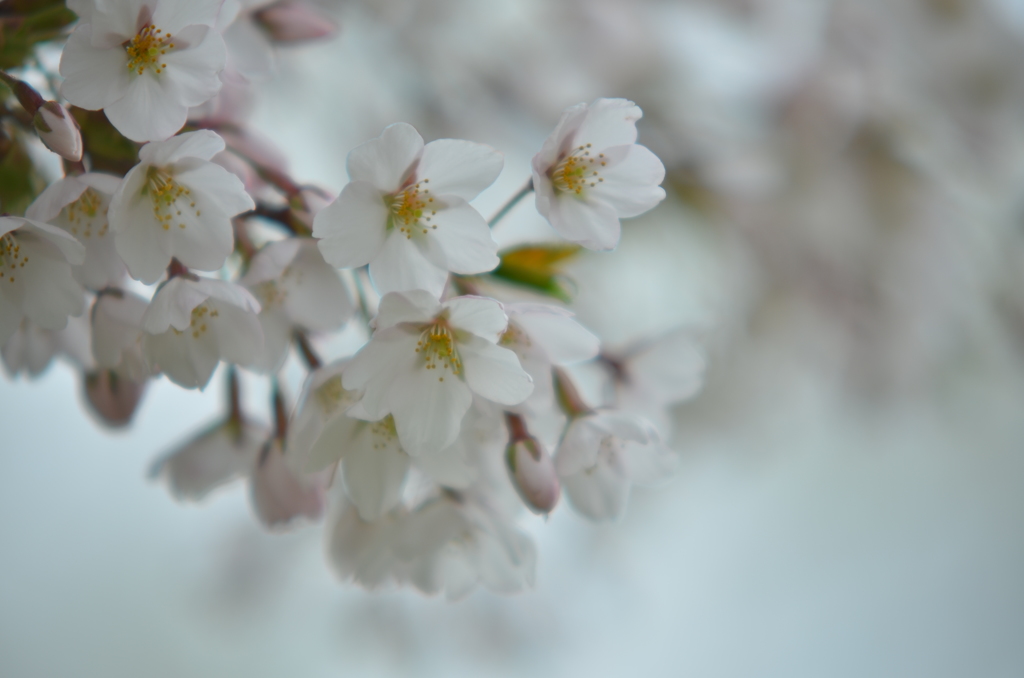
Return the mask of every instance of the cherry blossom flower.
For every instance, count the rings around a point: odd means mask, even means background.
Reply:
[[[58,330],[43,330],[25,317],[15,332],[3,345],[0,351],[6,371],[12,378],[23,371],[32,377],[39,376],[48,366],[56,355],[65,355],[73,365],[81,369],[89,369],[93,364],[90,346],[89,323],[88,318],[83,315],[69,318],[65,328]]]
[[[85,246],[85,260],[82,264],[71,267],[76,280],[88,289],[95,290],[118,285],[125,276],[126,269],[114,246],[114,238],[109,228],[108,211],[111,198],[121,183],[120,178],[100,173],[88,173],[76,176],[68,176],[52,184],[39,195],[26,211],[26,217],[52,224],[71,234]]]
[[[401,447],[414,457],[444,448],[455,441],[463,417],[469,408],[474,393],[485,399],[504,405],[518,404],[527,398],[533,389],[532,380],[522,368],[514,353],[495,344],[507,326],[507,318],[497,301],[480,297],[458,297],[440,304],[428,291],[415,290],[405,293],[392,292],[383,297],[375,322],[376,328],[370,342],[359,351],[344,371],[343,384],[346,389],[364,391],[361,403],[367,419],[377,421],[392,413]]]
[[[147,385],[147,381],[135,381],[121,377],[115,370],[99,369],[85,373],[85,393],[92,412],[103,424],[113,427],[123,427],[129,424],[145,391]]]
[[[69,316],[78,316],[84,311],[85,292],[73,276],[71,266],[83,264],[86,249],[73,236],[54,226],[35,220],[19,217],[0,217],[0,345],[5,344],[21,325],[22,318],[26,318],[41,330],[59,330],[65,328]]]
[[[61,57],[60,72],[65,79],[61,92],[72,104],[90,110],[103,109],[110,122],[126,137],[139,142],[168,139],[185,124],[189,107],[201,104],[217,93],[222,85],[218,75],[225,65],[225,46],[221,35],[212,28],[221,4],[220,0],[200,0],[184,3],[173,0],[125,0],[117,3],[97,2],[84,10],[85,3],[75,3],[74,8],[83,13],[83,21],[70,36]]]
[[[503,306],[509,318],[508,327],[498,344],[515,352],[523,368],[533,379],[535,387],[530,397],[515,410],[533,413],[549,410],[553,404],[552,367],[556,365],[566,365],[591,359],[599,353],[600,341],[596,336],[577,322],[570,311],[553,305],[521,302]]]
[[[449,273],[474,274],[490,270],[498,266],[497,246],[483,217],[468,203],[495,180],[503,167],[502,155],[487,146],[463,140],[443,139],[424,144],[423,139],[411,125],[400,123],[386,127],[381,136],[351,150],[347,163],[350,179],[337,200],[316,215],[313,232],[327,261],[337,267],[357,267],[367,264],[379,293],[424,289],[440,297]]]
[[[157,292],[142,318],[142,326],[146,334],[143,341],[143,355],[150,369],[159,369],[172,381],[186,388],[205,387],[220,360],[247,366],[257,361],[262,353],[262,333],[257,316],[260,310],[259,304],[245,288],[228,282],[188,276],[178,276],[169,281]]]
[[[647,211],[664,199],[666,193],[660,186],[666,172],[662,163],[648,148],[636,144],[636,121],[642,117],[641,109],[626,99],[598,99],[589,105],[581,103],[566,110],[555,129],[532,160],[533,178],[537,209],[563,237],[593,250],[611,250],[618,244],[621,229],[619,219],[636,216]]]
[[[254,511],[261,522],[268,527],[283,527],[302,517],[314,520],[320,517],[325,507],[325,489],[321,478],[296,475],[286,462],[281,441],[275,437],[264,445],[251,473],[250,484],[250,494]]]
[[[572,420],[556,452],[555,464],[570,502],[577,511],[594,520],[601,521],[614,520],[623,514],[631,485],[635,483],[650,484],[665,478],[673,471],[678,460],[677,455],[663,445],[654,427],[641,417],[617,411],[604,410]]]
[[[143,318],[148,307],[148,302],[134,293],[120,289],[107,291],[99,295],[92,309],[92,343],[95,360],[99,366],[114,371],[124,379],[141,382],[154,374],[143,355]]]
[[[246,275],[239,281],[260,301],[261,309],[259,317],[264,337],[264,353],[256,367],[268,372],[274,372],[280,368],[285,359],[295,329],[314,332],[336,330],[351,318],[354,308],[349,292],[335,269],[324,262],[315,242],[310,239],[291,238],[268,244],[254,256]]]
[[[224,149],[223,139],[208,129],[179,135],[167,141],[148,143],[140,149],[140,163],[130,170],[111,200],[108,215],[115,237],[115,246],[133,278],[152,284],[161,278],[173,256],[187,267],[205,271],[219,270],[233,249],[234,238],[230,218],[237,214],[254,208],[254,203],[237,177],[208,160]]]

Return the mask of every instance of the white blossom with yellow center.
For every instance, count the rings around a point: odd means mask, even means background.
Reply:
[[[205,387],[220,360],[240,365],[251,365],[259,359],[262,351],[263,337],[257,316],[260,305],[244,287],[228,282],[191,276],[178,276],[170,280],[159,289],[142,318],[142,328],[146,334],[143,340],[143,355],[151,371],[161,371],[172,381],[186,388]]]
[[[221,89],[219,74],[225,66],[226,52],[222,36],[213,26],[222,4],[220,0],[195,0],[187,3],[176,0],[125,0],[117,3],[71,3],[82,16],[82,21],[69,38],[61,57],[60,72],[63,77],[62,94],[74,105],[91,110],[103,109],[111,123],[126,137],[139,142],[168,139],[185,124],[189,108],[204,103]]]
[[[379,293],[425,289],[439,298],[449,273],[474,274],[491,270],[498,265],[497,246],[483,217],[468,203],[499,176],[504,161],[500,153],[484,145],[462,140],[443,139],[424,144],[423,139],[411,125],[400,123],[387,127],[380,136],[352,150],[347,163],[350,180],[336,201],[317,214],[313,230],[325,259],[336,267],[359,267],[367,264]]]
[[[108,215],[116,248],[132,277],[149,284],[159,281],[173,256],[190,269],[213,272],[221,267],[235,246],[231,218],[254,207],[253,201],[238,178],[209,159],[224,149],[224,139],[210,130],[200,130],[179,135],[166,141],[148,143],[140,149],[140,162],[129,171],[111,200]]]
[[[593,250],[611,250],[618,244],[621,228],[619,219],[636,216],[647,211],[664,199],[665,193],[661,186],[665,172],[663,164],[649,149],[635,143],[637,136],[636,123],[643,113],[633,102],[622,99],[599,99],[588,105],[581,103],[566,110],[554,131],[532,160],[537,209],[563,237]]]
[[[496,344],[507,327],[507,318],[499,302],[481,297],[459,297],[440,303],[427,291],[415,290],[404,293],[391,292],[383,297],[375,323],[375,334],[344,370],[343,383],[345,389],[362,391],[361,409],[366,420],[376,421],[392,414],[401,447],[413,457],[441,450],[455,441],[474,394],[502,405],[515,405],[526,399],[533,389],[532,379],[522,368],[514,353]]]

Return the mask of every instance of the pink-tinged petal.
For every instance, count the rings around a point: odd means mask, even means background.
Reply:
[[[621,466],[601,463],[580,473],[562,478],[562,486],[572,506],[581,514],[596,521],[614,521],[623,514],[630,490],[630,482]]]
[[[595,465],[598,460],[598,452],[603,438],[608,435],[607,431],[595,425],[596,416],[588,416],[572,421],[569,425],[556,452],[555,461],[556,468],[559,474],[563,478],[577,474]]]
[[[387,396],[397,375],[402,372],[412,372],[419,357],[415,350],[418,335],[407,332],[400,326],[376,331],[373,337],[352,359],[345,369],[343,375],[343,385],[346,390],[363,390],[362,405],[369,419],[378,420],[390,413]]]
[[[374,260],[379,254],[385,242],[389,214],[381,192],[370,183],[362,181],[354,181],[346,185],[339,198],[315,215],[313,223],[313,236],[321,239],[318,244],[324,259],[331,265],[339,268],[363,266]]]
[[[547,217],[553,228],[561,235],[567,239],[595,251],[606,251],[614,249],[618,244],[621,232],[621,226],[616,211],[608,204],[596,198],[579,199],[569,194],[555,197],[551,204],[551,210]]]
[[[251,497],[254,510],[261,522],[267,527],[277,527],[286,525],[297,518],[304,517],[314,520],[320,517],[323,512],[325,504],[324,489],[316,482],[297,477],[288,466],[280,449],[280,444],[276,440],[268,443],[269,448],[264,449],[252,473],[251,484]]]
[[[152,23],[166,32],[172,33],[176,37],[184,33],[183,28],[195,24],[201,24],[207,26],[214,26],[221,8],[222,0],[165,0],[157,3],[154,11]]]
[[[91,45],[92,28],[88,23],[78,27],[70,36],[62,54],[59,69],[65,79],[61,86],[61,93],[72,104],[90,110],[99,110],[127,95],[131,81],[131,74],[127,67],[127,58],[125,52],[119,49],[99,49]]]
[[[502,170],[504,161],[503,155],[489,146],[464,140],[448,139],[441,139],[430,142],[424,147],[416,172],[417,181],[429,179],[429,185],[424,185],[433,195],[444,196],[453,195],[469,202],[496,180]]]
[[[651,209],[665,198],[665,191],[660,185],[665,175],[665,169],[660,159],[644,146],[632,145],[623,159],[600,174],[604,180],[589,190],[589,194],[609,204],[618,214],[622,218],[634,217]]]
[[[179,500],[198,501],[203,499],[213,490],[248,473],[268,433],[259,427],[247,424],[226,422],[217,424],[180,448],[155,462],[150,471],[150,477],[165,479],[173,496]]]
[[[141,318],[141,328],[149,334],[162,334],[172,327],[181,332],[190,326],[192,310],[204,302],[209,296],[208,292],[188,279],[181,277],[175,277],[170,280],[157,291]]]
[[[337,329],[351,318],[355,310],[349,291],[336,270],[324,262],[323,258],[312,240],[299,241],[304,246],[292,265],[292,269],[282,282],[282,287],[286,294],[284,309],[295,324],[308,330],[324,331]]]
[[[516,405],[527,399],[533,390],[533,380],[523,368],[514,352],[479,338],[473,337],[466,341],[459,343],[459,352],[463,365],[466,383],[473,392],[484,398],[503,405]]]
[[[423,290],[411,290],[406,292],[392,292],[385,295],[380,302],[377,315],[373,322],[376,330],[381,331],[402,323],[428,323],[441,312],[441,306],[436,297]]]
[[[370,263],[369,272],[376,288],[381,295],[396,291],[425,290],[438,298],[442,294],[448,277],[448,271],[435,265],[423,253],[416,238],[408,238],[397,229],[392,229],[379,253]]]
[[[536,304],[517,304],[505,307],[511,322],[521,328],[535,345],[539,346],[551,363],[558,364],[565,364],[587,360],[596,356],[600,348],[600,339],[573,319],[571,312],[555,306]]]
[[[410,461],[408,456],[401,449],[395,436],[383,422],[360,422],[359,430],[351,442],[342,462],[345,485],[348,496],[358,510],[361,518],[367,521],[376,521],[398,504]]]
[[[472,395],[467,384],[445,371],[428,370],[421,365],[416,368],[403,370],[394,381],[388,395],[388,399],[402,448],[412,457],[442,449],[452,444],[458,435],[461,421],[472,403]]]
[[[431,230],[428,236],[436,240],[444,256],[448,271],[460,274],[476,274],[492,270],[498,266],[500,260],[497,255],[497,245],[486,222],[476,209],[461,200],[449,200],[449,206],[434,215],[432,224],[435,228]]]
[[[580,103],[565,110],[551,135],[545,141],[542,147],[532,160],[532,165],[535,171],[541,176],[545,176],[546,172],[557,163],[562,155],[568,151],[571,146],[577,130],[582,123],[587,113],[587,107],[586,103]],[[535,186],[537,181],[535,177]]]
[[[373,523],[363,521],[356,510],[346,502],[338,513],[329,531],[327,548],[329,561],[337,576],[346,581],[351,580],[368,589],[377,589],[389,583],[399,575],[395,572],[405,565],[395,556],[394,547],[401,524],[400,516],[388,515]]]
[[[173,82],[179,97],[179,101],[187,106],[198,106],[211,98],[221,89],[222,81],[217,75],[223,70],[226,58],[226,49],[221,34],[206,26],[191,25],[174,36],[178,47],[162,56],[162,72],[158,77],[167,79]]]
[[[229,217],[254,209],[256,205],[238,177],[216,164],[199,159],[191,158],[181,161],[176,167],[177,173],[175,178],[182,185],[193,189],[193,194],[215,204],[223,213]]]
[[[116,101],[105,105],[104,111],[108,119],[118,131],[133,141],[142,142],[167,139],[172,136],[184,126],[187,118],[188,106],[180,102],[171,80],[151,75],[148,70],[141,75],[134,75],[125,95]]]
[[[642,116],[642,110],[632,102],[624,99],[597,99],[588,107],[587,114],[575,135],[574,146],[590,143],[597,152],[613,146],[633,144],[637,138],[636,123]]]
[[[347,161],[347,168],[350,180],[368,182],[382,192],[389,193],[397,191],[409,176],[424,148],[423,139],[413,127],[406,123],[396,123],[385,128],[380,137],[370,140],[350,151]]]
[[[222,137],[212,130],[199,130],[178,135],[164,141],[157,141],[144,145],[139,152],[140,162],[142,166],[146,165],[165,166],[173,164],[187,158],[197,158],[201,160],[210,160],[225,149],[225,143]]]
[[[464,296],[451,299],[444,304],[447,314],[448,321],[454,328],[468,332],[493,343],[507,328],[508,319],[500,303],[490,298],[474,296]]]
[[[89,186],[75,177],[65,177],[47,187],[32,203],[26,210],[25,216],[30,219],[47,222],[57,217],[65,206],[77,200]]]
[[[24,315],[19,306],[8,300],[0,287],[0,346],[4,345],[13,336],[20,326]]]

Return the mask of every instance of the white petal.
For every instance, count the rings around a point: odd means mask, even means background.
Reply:
[[[289,317],[299,326],[311,331],[324,331],[337,329],[352,317],[355,309],[348,289],[336,270],[325,262],[313,241],[306,240],[299,255],[282,281],[282,288],[286,295],[284,307]]]
[[[570,195],[558,195],[551,201],[551,212],[547,216],[551,224],[558,233],[567,239],[594,251],[607,251],[615,248],[619,240],[621,228],[617,213],[609,204],[595,198],[580,199]]]
[[[376,331],[370,342],[357,353],[346,367],[343,374],[343,387],[348,390],[364,390],[362,403],[368,417],[377,421],[390,413],[388,395],[398,374],[402,372],[411,372],[416,364],[418,355],[415,351],[418,335],[409,333],[399,326]]]
[[[191,320],[191,311],[209,298],[209,291],[184,277],[175,277],[170,280],[157,291],[142,317],[142,329],[150,334],[162,334],[171,327],[183,331],[189,327]]]
[[[131,81],[123,97],[104,106],[104,112],[108,119],[121,134],[136,142],[167,139],[172,136],[184,126],[187,118],[188,106],[181,101],[171,81],[157,76],[146,70],[143,74],[131,76]]]
[[[280,309],[264,310],[258,317],[262,332],[263,340],[263,348],[260,358],[253,363],[253,367],[265,373],[272,374],[277,372],[281,367],[286,359],[292,338],[292,325],[287,315]]]
[[[219,356],[211,337],[207,334],[199,340],[194,340],[190,333],[175,334],[172,329],[164,333],[156,335],[147,334],[143,340],[143,354],[149,368],[154,372],[161,371],[173,382],[185,388],[204,388],[209,381],[219,361]]]
[[[254,509],[261,522],[268,527],[282,526],[302,516],[315,520],[322,514],[325,502],[323,489],[316,483],[297,477],[286,464],[284,457],[275,441],[269,444],[271,449],[263,451],[251,478],[251,496]]]
[[[409,239],[397,229],[392,229],[378,255],[370,264],[370,275],[377,290],[382,295],[395,291],[424,290],[439,298],[442,293],[448,277],[448,271],[435,265],[426,257],[419,244],[420,238]]]
[[[76,238],[61,229],[46,223],[35,221],[25,220],[24,229],[37,235],[55,246],[61,253],[68,263],[78,265],[84,263],[85,253],[85,248]]]
[[[545,177],[547,171],[559,161],[559,157],[566,152],[572,144],[577,130],[582,123],[587,114],[588,106],[584,103],[580,103],[566,109],[562,114],[559,121],[552,133],[545,141],[542,147],[532,160],[532,165],[536,174],[534,180],[535,190],[538,185],[538,176]]]
[[[373,423],[361,422],[360,428],[344,457],[343,472],[347,493],[364,520],[375,521],[398,504],[402,488],[409,465],[409,457],[400,448],[396,439],[385,434],[378,433],[375,429],[384,426],[382,422]]]
[[[634,217],[651,209],[665,198],[665,191],[660,185],[665,175],[665,169],[660,159],[645,147],[638,145],[632,145],[624,159],[600,174],[604,180],[590,190],[590,194],[609,204],[621,218]]]
[[[225,149],[225,143],[222,137],[211,130],[198,130],[177,135],[165,141],[158,141],[149,143],[143,146],[139,152],[140,161],[142,165],[168,166],[186,158],[197,158],[208,161]]]
[[[615,146],[633,144],[637,138],[636,123],[642,116],[642,110],[632,102],[624,99],[602,99],[595,100],[588,108],[587,113],[575,136],[575,145],[592,144],[595,149],[600,150]]]
[[[441,312],[441,306],[435,296],[423,290],[411,290],[407,292],[392,292],[384,295],[380,302],[377,315],[373,322],[376,330],[380,331],[402,323],[429,323]]]
[[[212,298],[220,300],[253,314],[258,314],[261,309],[258,302],[247,289],[237,284],[221,280],[209,278],[199,278],[191,283],[206,293]]]
[[[406,123],[396,123],[385,128],[380,137],[370,140],[352,150],[349,154],[347,162],[348,175],[351,181],[367,181],[381,191],[388,193],[398,190],[409,176],[424,147],[422,138],[412,126]]]
[[[473,337],[466,341],[459,343],[459,351],[463,366],[467,385],[477,394],[484,398],[503,405],[515,405],[524,401],[534,389],[531,377],[523,370],[515,353],[477,337]]]
[[[466,383],[446,372],[428,370],[418,365],[415,369],[399,372],[388,393],[388,400],[395,422],[402,448],[412,457],[439,450],[452,444],[459,432],[461,422],[472,402],[472,395]]]
[[[222,302],[214,302],[210,305],[219,312],[219,317],[210,321],[209,326],[211,332],[215,333],[218,350],[221,358],[227,362],[245,366],[257,363],[263,353],[263,334],[258,318],[254,313]]]
[[[424,147],[416,172],[417,180],[429,179],[428,189],[435,195],[443,196],[452,195],[467,201],[473,200],[478,194],[493,183],[501,172],[504,160],[502,154],[486,145],[463,140],[449,139],[441,139],[430,142]]]
[[[3,288],[0,285],[0,346],[4,345],[13,336],[20,326],[24,315],[19,306],[9,301],[2,292]]]
[[[97,48],[92,46],[92,25],[83,23],[70,35],[62,53],[59,70],[65,79],[61,86],[61,93],[72,104],[90,110],[99,110],[124,97],[131,83],[131,74],[127,67],[126,53],[120,48]]]
[[[354,181],[345,186],[340,197],[314,216],[313,231],[314,237],[320,238],[319,247],[326,261],[337,268],[356,267],[368,264],[379,255],[387,234],[388,211],[383,201],[382,193],[369,182]]]
[[[562,478],[581,473],[584,469],[592,467],[597,463],[598,453],[602,439],[609,433],[601,427],[595,425],[596,416],[588,416],[571,421],[557,449],[555,459],[556,469]]]
[[[506,307],[511,321],[525,332],[532,342],[540,347],[550,362],[556,364],[565,364],[587,360],[596,356],[600,348],[600,341],[596,336],[577,322],[568,311],[555,306],[536,304],[521,304]]]
[[[672,334],[656,342],[649,347],[627,358],[626,368],[635,386],[656,402],[667,403],[677,402],[693,396],[703,385],[706,360],[688,332],[680,331]]]
[[[446,301],[444,307],[447,311],[448,322],[455,328],[471,333],[492,343],[496,342],[498,337],[506,330],[508,319],[501,305],[493,299],[476,296],[461,296]]]
[[[63,329],[66,325],[68,316],[79,316],[84,310],[84,291],[71,274],[71,269],[60,251],[51,243],[45,240],[31,240],[27,237],[22,237],[18,239],[23,252],[31,261],[23,268],[19,268],[13,287],[20,288],[22,310],[28,318],[42,329],[53,330]],[[10,284],[10,276],[1,282],[5,285]]]
[[[179,500],[199,501],[208,495],[210,491],[247,473],[252,466],[266,435],[262,429],[246,424],[219,423],[155,463],[150,471],[151,477],[161,476],[166,479],[172,494]]]
[[[194,24],[200,24],[213,27],[221,7],[221,2],[217,0],[175,0],[171,1],[163,0],[163,2],[157,2],[152,22],[158,27],[177,36],[181,34],[184,27]]]
[[[44,222],[49,222],[59,215],[65,206],[77,200],[89,186],[75,177],[65,177],[47,187],[32,203],[26,210],[25,214],[27,218]]]
[[[428,235],[436,240],[444,254],[448,271],[461,274],[475,274],[492,270],[497,267],[500,261],[497,255],[497,245],[486,222],[476,209],[461,200],[447,199],[449,206],[439,211],[433,216],[432,229]]]
[[[600,464],[577,474],[562,478],[562,486],[570,502],[578,512],[596,521],[612,521],[621,516],[624,511],[630,488],[630,483],[621,470],[607,464]]]
[[[679,467],[680,459],[677,453],[658,441],[645,444],[632,442],[626,444],[624,448],[625,462],[631,482],[646,485],[654,485],[669,479]]]
[[[173,83],[178,96],[178,101],[188,106],[196,106],[205,102],[215,95],[221,89],[222,83],[217,74],[224,68],[226,57],[226,49],[221,35],[213,29],[206,26],[192,25],[184,29],[173,37],[180,46],[161,57],[166,66],[158,77],[170,79]],[[185,44],[189,44],[188,48],[181,48]]]
[[[255,204],[251,196],[246,192],[243,184],[236,176],[217,164],[200,160],[189,163],[174,177],[179,183],[190,188],[195,195],[201,195],[215,204],[229,217],[254,209]]]
[[[278,278],[293,261],[304,243],[302,238],[288,238],[287,239],[269,243],[260,249],[252,259],[245,275],[238,283],[250,289],[259,283]]]
[[[137,194],[126,194],[119,208],[115,209],[113,201],[109,214],[111,228],[115,230],[114,241],[116,250],[128,269],[131,276],[149,285],[161,279],[171,259],[171,254],[164,249],[163,239],[158,235],[161,228],[154,218],[151,203]],[[119,231],[115,225],[120,225]]]

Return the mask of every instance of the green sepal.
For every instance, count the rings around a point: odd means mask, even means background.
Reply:
[[[567,302],[571,300],[570,290],[566,288],[566,280],[560,271],[558,265],[578,253],[581,248],[577,245],[558,243],[556,244],[530,245],[508,250],[500,254],[501,264],[490,274],[505,281],[526,287],[538,292]]]

